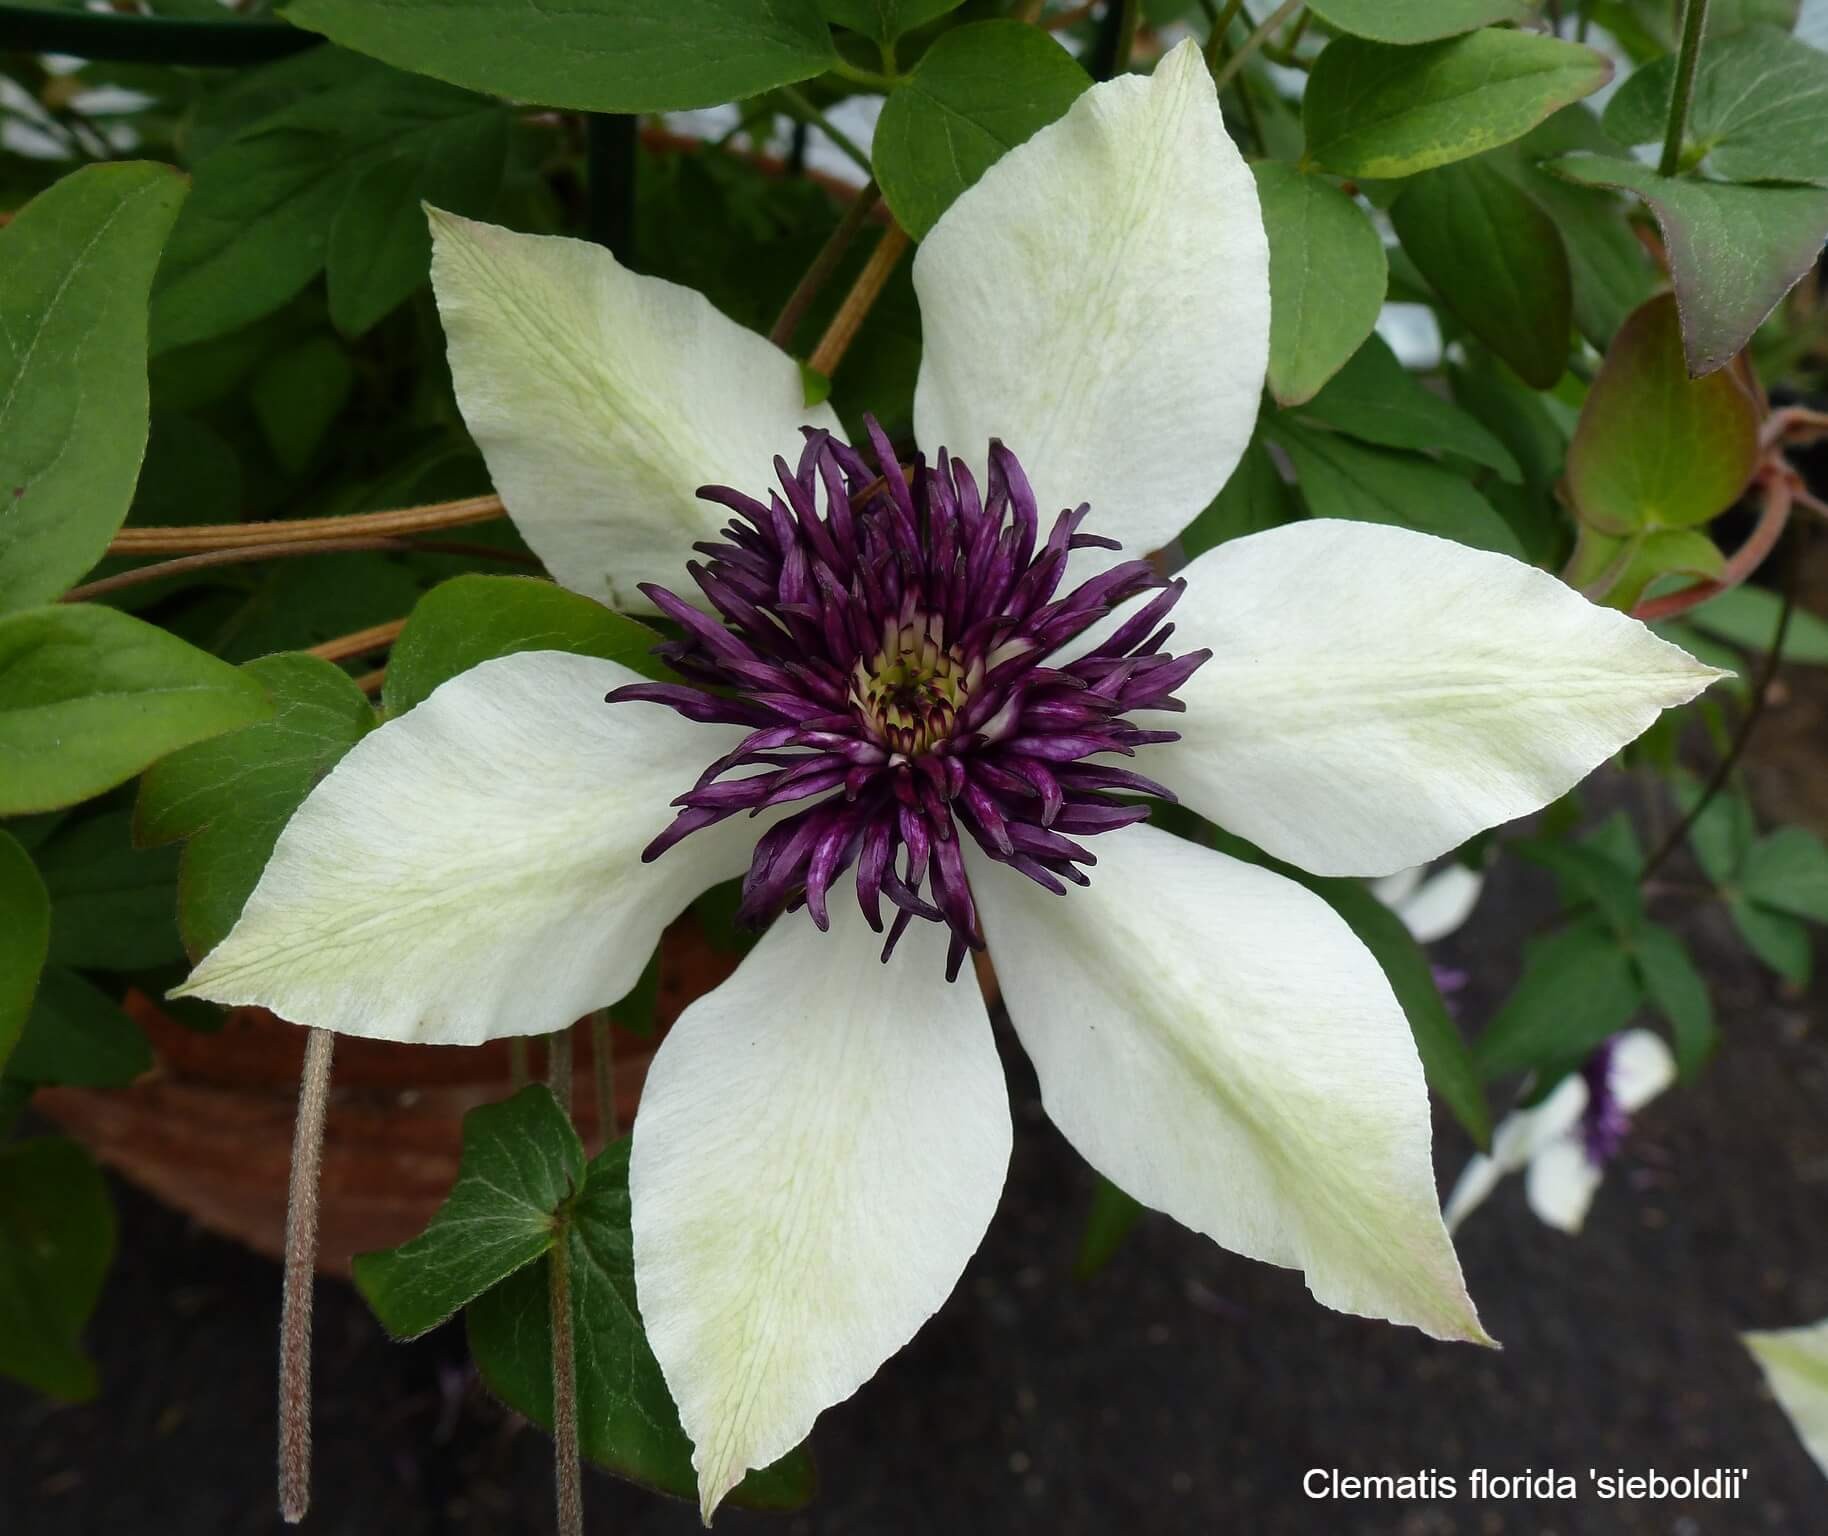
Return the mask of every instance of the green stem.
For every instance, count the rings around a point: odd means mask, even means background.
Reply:
[[[1214,76],[1215,88],[1223,88],[1242,67],[1251,55],[1261,49],[1270,37],[1304,4],[1306,0],[1287,0],[1247,37],[1234,54]]]
[[[557,1220],[554,1244],[548,1255],[549,1291],[553,1377],[553,1416],[555,1447],[555,1482],[558,1536],[583,1536],[583,1525],[574,1330],[571,1287],[568,1214],[562,1212]]]
[[[1708,0],[1686,0],[1676,70],[1662,152],[1658,169],[1662,177],[1675,175],[1680,163],[1682,146],[1696,75],[1707,14]]]
[[[1094,79],[1105,80],[1125,72],[1129,63],[1139,22],[1140,0],[1111,0],[1089,63],[1089,71]]]
[[[799,90],[791,86],[783,86],[776,92],[792,116],[816,126],[867,175],[874,174],[869,155],[840,130],[833,126],[822,112]]]
[[[1778,619],[1768,650],[1753,681],[1750,699],[1745,713],[1724,755],[1688,812],[1675,825],[1647,859],[1639,877],[1640,882],[1652,875],[1681,844],[1690,830],[1727,783],[1748,745],[1753,731],[1760,718],[1777,671],[1796,603],[1806,541],[1805,525],[1800,523],[1790,551],[1790,562]]]
[[[856,85],[886,93],[896,89],[900,83],[900,77],[869,70],[853,64],[839,56],[828,68],[828,72]]]
[[[514,1036],[508,1041],[511,1087],[515,1093],[526,1087],[530,1083],[529,1052],[527,1038],[523,1036]]]
[[[573,1039],[569,1029],[561,1029],[547,1036],[547,1086],[568,1118],[572,1115],[573,1099]]]

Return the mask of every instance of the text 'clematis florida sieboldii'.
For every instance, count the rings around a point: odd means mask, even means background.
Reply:
[[[1322,874],[1389,875],[1550,801],[1715,675],[1635,622],[1512,560],[1386,526],[1309,521],[1219,546],[1167,584],[1137,557],[1168,544],[1225,482],[1251,434],[1266,366],[1267,249],[1251,176],[1224,131],[1210,76],[1190,44],[1143,76],[1100,83],[959,198],[923,242],[912,269],[925,330],[914,422],[923,457],[904,469],[879,433],[850,446],[830,409],[805,409],[796,363],[686,289],[629,273],[600,248],[434,215],[434,279],[460,405],[508,509],[557,579],[583,593],[676,620],[675,686],[577,654],[528,652],[477,666],[359,743],[295,814],[233,933],[199,965],[188,991],[342,1033],[453,1044],[559,1029],[632,988],[663,926],[709,885],[743,872],[749,914],[778,918],[728,983],[690,1007],[658,1049],[634,1128],[630,1179],[638,1302],[690,1438],[706,1516],[748,1469],[772,1462],[908,1339],[949,1293],[994,1212],[1011,1147],[1011,1118],[984,1002],[961,958],[986,943],[1050,1115],[1092,1164],[1137,1198],[1240,1253],[1302,1270],[1319,1301],[1451,1338],[1483,1340],[1435,1199],[1423,1073],[1404,1016],[1376,962],[1325,902],[1284,878],[1146,825],[1136,797],[1168,793],[1271,853]]]

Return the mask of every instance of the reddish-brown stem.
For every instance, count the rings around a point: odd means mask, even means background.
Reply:
[[[832,376],[910,241],[899,223],[890,222],[808,361],[812,369],[828,378]]]
[[[279,1393],[279,1501],[283,1520],[296,1525],[309,1509],[311,1472],[311,1323],[317,1240],[318,1187],[335,1035],[315,1028],[307,1034],[291,1166],[283,1279]]]
[[[406,619],[400,619],[368,627],[310,648],[307,653],[329,661],[341,661],[386,648],[396,640],[405,627]]]
[[[176,554],[253,546],[368,537],[397,536],[486,522],[506,514],[499,497],[491,495],[409,508],[331,517],[234,524],[123,528],[110,543],[107,553],[119,555]]]
[[[778,346],[788,349],[808,309],[833,275],[856,236],[870,217],[878,201],[876,184],[872,179],[852,200],[787,301],[770,332],[770,339]]]
[[[1784,466],[1764,478],[1764,504],[1754,531],[1726,563],[1719,578],[1699,582],[1675,592],[1644,600],[1632,609],[1632,616],[1647,622],[1671,618],[1687,611],[1746,581],[1773,551],[1787,525],[1794,501],[1791,473]]]

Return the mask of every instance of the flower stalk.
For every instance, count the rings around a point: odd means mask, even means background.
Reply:
[[[309,1509],[311,1470],[311,1328],[317,1242],[319,1177],[335,1034],[315,1028],[308,1033],[302,1071],[290,1179],[283,1280],[279,1388],[279,1500],[283,1520],[293,1525],[302,1520]]]
[[[1707,14],[1708,0],[1686,0],[1676,70],[1658,173],[1665,177],[1673,176],[1679,168],[1686,123],[1692,97]]]
[[[568,1119],[572,1116],[573,1105],[574,1051],[571,1030],[566,1029],[553,1032],[547,1039],[547,1085]]]
[[[770,340],[784,349],[790,349],[792,340],[807,311],[836,271],[844,256],[878,203],[878,187],[873,179],[858,192],[816,255],[785,304],[769,334]]]
[[[881,293],[890,275],[909,243],[908,236],[898,223],[891,221],[809,359],[809,367],[828,378],[832,376]]]
[[[575,1362],[575,1343],[571,1291],[568,1213],[562,1211],[557,1219],[555,1237],[548,1264],[552,1340],[555,1483],[559,1536],[583,1536],[581,1477]]]
[[[591,1016],[590,1022],[593,1057],[593,1086],[602,1146],[606,1147],[614,1143],[619,1132],[614,1094],[614,1072],[613,1041],[609,1014],[604,1010],[597,1010]]]

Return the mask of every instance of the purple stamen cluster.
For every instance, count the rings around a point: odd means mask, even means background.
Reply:
[[[1620,1152],[1630,1128],[1630,1116],[1614,1090],[1612,1080],[1616,1039],[1608,1039],[1597,1048],[1581,1067],[1582,1075],[1588,1090],[1587,1102],[1582,1114],[1581,1131],[1583,1145],[1589,1161],[1596,1167],[1605,1167]]]
[[[1173,796],[1159,784],[1125,768],[1087,760],[1178,737],[1130,724],[1129,711],[1183,709],[1173,694],[1211,653],[1166,654],[1173,625],[1162,623],[1185,584],[1164,581],[1145,560],[1124,561],[1060,594],[1071,550],[1118,545],[1079,531],[1089,507],[1060,512],[1043,543],[1035,498],[1014,453],[993,440],[983,494],[968,468],[945,452],[905,472],[874,420],[867,424],[876,465],[826,432],[811,431],[796,469],[775,458],[779,486],[765,503],[726,486],[705,486],[698,494],[736,514],[719,539],[694,546],[707,560],[686,567],[717,618],[654,583],[640,588],[685,634],[657,652],[695,686],[641,683],[613,691],[608,700],[664,702],[692,720],[746,725],[750,733],[676,800],[678,818],[642,855],[650,861],[693,832],[732,816],[812,799],[760,836],[743,887],[739,918],[754,923],[803,904],[823,931],[831,885],[854,864],[858,904],[874,930],[883,931],[883,899],[893,908],[883,959],[915,916],[949,926],[948,980],[983,939],[960,848],[960,827],[988,854],[1059,894],[1097,860],[1077,839],[1146,819],[1148,808],[1115,795]],[[1084,655],[1061,662],[1056,653],[1119,605],[1152,588],[1158,593]]]

